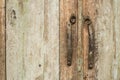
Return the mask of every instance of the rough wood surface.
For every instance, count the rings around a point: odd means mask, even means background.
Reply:
[[[113,13],[114,13],[113,9],[113,5],[111,4],[113,4],[111,0],[106,0],[102,1],[98,0],[96,3],[97,13],[98,13],[95,26],[96,42],[98,46],[98,53],[97,58],[98,58],[95,67],[96,65],[96,71],[97,69],[96,75],[96,79],[99,80],[114,80],[112,76],[115,75],[111,72],[113,71],[112,69],[113,63],[115,52],[115,44],[114,40],[115,42],[114,36],[115,38],[114,33],[114,17]]]
[[[94,77],[92,80],[119,80],[120,78],[118,75],[120,74],[119,72],[120,62],[119,64],[120,57],[119,53],[120,54],[119,50],[120,46],[120,40],[119,42],[120,36],[119,19],[120,12],[119,11],[120,8],[118,3],[120,2],[117,0],[111,1],[113,0],[83,0],[83,16],[89,16],[91,19],[95,30],[94,35],[95,33],[95,44],[96,48],[95,61],[95,67],[94,69],[95,73],[93,74],[88,74],[88,76],[90,75],[93,75]],[[89,79],[87,80],[91,80],[89,77],[87,78]]]
[[[120,42],[120,11],[119,0],[6,0],[6,18],[7,22],[6,27],[6,58],[7,80],[120,80]],[[4,0],[1,0],[0,3],[0,58],[0,80],[5,80],[5,40],[4,11]],[[88,62],[89,38],[88,29],[86,25],[84,25],[84,17],[89,16],[92,23],[94,29],[93,33],[95,38],[94,40],[95,44],[94,67],[90,71],[88,68]],[[68,27],[72,27],[72,40],[73,54],[71,67],[67,65],[67,31]],[[70,18],[73,13],[76,17],[76,23],[73,25],[70,24]]]
[[[5,0],[0,0],[0,80],[5,80]]]
[[[82,5],[83,7],[82,3],[83,5],[83,0],[78,0],[78,44],[77,49],[78,47],[77,54],[77,62],[78,66],[77,64],[78,76],[77,75],[78,79],[79,80],[83,80],[84,75],[83,71],[84,72],[83,66],[84,68],[83,63],[83,56],[82,49],[83,51],[82,40],[82,31],[83,23],[82,25],[83,19],[82,14],[83,16],[82,11]]]
[[[7,80],[59,80],[59,0],[14,0],[6,0],[6,4],[7,4],[6,8],[7,12],[6,17],[7,22],[6,27],[6,36],[7,34],[6,41],[6,47],[7,53],[6,51],[7,63]]]
[[[77,65],[78,67],[77,59],[78,61],[77,55],[77,51],[78,53],[77,49],[78,41],[78,30],[77,32],[78,24],[78,1],[76,0],[60,0],[60,80],[79,80],[78,77],[78,68]],[[73,48],[72,57],[72,62],[71,66],[69,66],[67,65],[67,61],[68,55],[66,54],[70,54],[67,52],[69,52],[67,48],[68,48],[67,39],[68,39],[67,35],[68,27],[71,27],[72,29],[71,28],[72,32],[72,50]],[[70,17],[73,15],[77,16],[76,17],[76,23],[72,25],[71,25],[70,21]]]
[[[120,78],[118,75],[119,75],[119,69],[120,65],[119,60],[120,60],[119,49],[120,45],[119,40],[119,36],[117,35],[120,35],[119,30],[119,13],[119,4],[118,6],[119,1],[117,0],[113,1],[109,0],[88,0],[83,0],[83,16],[89,16],[91,19],[92,20],[95,31],[94,33],[95,35],[95,41],[96,49],[95,60],[95,73],[93,74],[87,74],[89,75],[87,76],[92,75],[94,76],[93,80],[119,80]],[[88,79],[90,80],[89,76]],[[86,66],[85,64],[84,66]],[[83,71],[85,72],[85,70]],[[87,73],[83,73],[85,74]],[[85,63],[85,60],[84,61]]]
[[[81,34],[83,35],[82,38],[83,49],[82,52],[83,50],[84,60],[84,66],[83,64],[84,68],[84,80],[94,80],[95,78],[95,64],[94,66],[95,62],[95,59],[93,59],[93,68],[91,69],[88,68],[89,64],[89,59],[88,54],[90,54],[89,49],[90,49],[90,45],[94,45],[93,46],[93,49],[94,47],[95,49],[93,52],[94,56],[93,58],[95,58],[97,53],[96,52],[95,53],[96,49],[95,47],[94,46],[96,45],[96,41],[95,40],[97,39],[93,39],[92,38],[90,42],[90,36],[93,36],[93,38],[95,37],[95,32],[97,31],[94,31],[95,26],[96,16],[97,15],[96,12],[96,8],[95,4],[96,4],[95,0],[83,0],[82,12],[83,16],[83,22],[82,26],[83,24],[82,29],[83,33]],[[85,21],[85,19],[86,19],[89,18],[91,23],[90,25],[87,25]],[[91,34],[89,34],[90,28],[92,28]]]
[[[115,50],[114,55],[114,59],[112,65],[112,73],[111,71],[112,75],[111,73],[113,80],[120,80],[120,75],[119,77],[120,73],[120,3],[119,5],[120,1],[120,0],[115,0],[112,2],[111,3],[113,7],[113,9],[112,9],[114,13],[113,18],[114,16],[113,20],[114,19],[114,24],[113,24],[114,26],[114,30],[113,28],[114,32],[113,34],[114,40],[114,46]],[[112,20],[111,22],[112,24],[113,22]]]

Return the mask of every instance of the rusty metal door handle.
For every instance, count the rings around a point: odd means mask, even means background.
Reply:
[[[88,16],[86,18],[85,16],[84,23],[85,24],[87,28],[86,28],[88,32],[87,31],[88,35],[88,45],[85,46],[88,46],[88,69],[93,69],[94,65],[94,60],[95,46],[95,37],[93,36],[95,36],[93,27],[92,22]]]
[[[71,66],[72,62],[73,49],[72,42],[72,27],[76,22],[76,18],[73,14],[70,18],[70,23],[67,27],[67,65],[70,66]]]
[[[72,52],[73,54],[72,45],[72,29],[70,24],[68,27],[67,25],[67,65],[70,66],[71,66],[72,62]]]

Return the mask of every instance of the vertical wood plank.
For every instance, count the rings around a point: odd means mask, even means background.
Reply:
[[[44,46],[45,44],[44,64],[44,80],[59,80],[59,0],[44,0],[45,2],[45,11],[44,15],[45,13],[45,17],[44,22],[45,22],[44,31],[44,38],[46,39],[45,42]]]
[[[119,23],[120,19],[120,13],[119,9],[120,11],[120,6],[119,5],[120,1],[119,0],[115,0],[111,3],[113,4],[114,18],[114,35],[113,33],[114,39],[114,41],[115,45],[114,43],[115,47],[114,45],[115,49],[114,58],[112,66],[112,71],[113,69],[112,74],[113,80],[120,80],[120,75],[119,77],[120,73],[120,49],[119,51],[120,47],[120,21]]]
[[[86,80],[119,80],[120,78],[118,75],[120,74],[119,72],[120,62],[119,64],[120,57],[119,53],[120,53],[119,49],[120,45],[119,37],[120,33],[119,25],[119,14],[120,16],[119,7],[120,9],[118,0],[111,1],[113,0],[83,0],[83,19],[85,15],[86,16],[89,16],[92,21],[93,25],[93,26],[95,30],[94,35],[95,33],[95,45],[96,49],[95,56],[95,62],[94,73],[88,73],[90,72],[86,70],[87,68],[87,64],[83,65],[84,67],[84,75],[88,74],[86,75],[88,76],[84,79]],[[83,38],[83,43],[84,41],[86,45],[86,43],[84,39]],[[85,60],[87,59],[84,59],[84,62],[88,63]],[[90,76],[93,76],[93,78],[88,77]],[[84,48],[83,46],[83,50],[84,52]]]
[[[5,80],[5,0],[0,0],[0,80]]]
[[[77,58],[77,62],[78,66],[77,64],[78,76],[77,75],[78,79],[79,80],[83,80],[84,75],[83,72],[84,68],[83,70],[83,56],[82,49],[83,51],[82,42],[82,27],[83,27],[82,23],[83,21],[82,12],[83,4],[82,6],[83,0],[78,0],[78,44],[77,49],[78,47]]]
[[[7,0],[7,40],[6,44],[7,50],[7,79],[10,80],[59,80],[59,1],[57,0],[54,1],[46,0]]]
[[[115,57],[117,53],[119,54],[119,51],[117,49],[117,47],[120,47],[115,45],[120,43],[118,42],[116,43],[117,38],[119,38],[119,37],[115,35],[118,34],[116,35],[120,34],[114,30],[118,29],[118,30],[120,29],[116,27],[120,24],[117,21],[116,23],[117,19],[117,18],[114,17],[117,16],[115,7],[114,6],[118,4],[115,3],[114,5],[114,1],[110,0],[97,0],[96,3],[96,7],[97,17],[95,23],[95,30],[97,50],[97,60],[95,64],[96,74],[95,72],[96,76],[95,79],[98,80],[120,80],[116,78],[115,79],[115,75],[118,73],[114,74],[116,69],[115,70],[115,65],[119,66],[119,64],[116,64],[118,59],[120,58],[116,57],[118,58]]]
[[[87,80],[94,80],[95,78],[95,72],[96,74],[95,69],[95,64],[94,66],[95,62],[96,59],[95,59],[93,59],[93,64],[94,62],[93,67],[94,68],[90,69],[88,67],[89,63],[88,59],[89,61],[88,54],[90,54],[89,51],[90,47],[89,49],[90,46],[88,45],[92,45],[95,46],[95,47],[92,47],[95,48],[95,49],[92,50],[94,50],[94,54],[93,52],[94,56],[94,58],[95,58],[97,53],[96,50],[98,49],[96,49],[96,39],[92,39],[92,41],[93,43],[88,42],[90,41],[90,37],[91,36],[95,37],[95,31],[96,33],[95,28],[96,27],[95,24],[97,14],[96,9],[96,0],[83,0],[82,12],[83,16],[83,20],[82,33],[83,37],[82,35],[83,49],[82,51],[84,56],[84,66],[83,64],[84,68],[84,79]],[[90,25],[86,25],[86,22],[84,22],[86,18],[89,18],[91,23]],[[89,33],[87,32],[91,31],[87,29],[90,29],[90,26],[92,28],[92,32],[91,35],[89,35]]]
[[[77,66],[78,66],[78,57],[77,59],[78,52],[77,54],[78,50],[77,52],[78,38],[78,30],[77,32],[78,24],[78,1],[76,0],[60,0],[60,80],[79,80],[78,77],[78,70],[79,70]],[[71,66],[68,66],[67,63],[67,57],[68,57],[67,55],[69,51],[67,51],[67,31],[68,29],[66,28],[71,27],[72,29],[70,30],[73,30],[72,34],[73,40],[72,38],[73,51],[72,58],[72,62]],[[73,13],[76,17],[76,22],[75,24],[71,26],[70,19],[70,18]]]
[[[42,48],[44,50],[43,34],[44,26],[44,0],[39,1],[39,0],[34,1],[30,0],[8,0],[6,1],[7,7],[6,5],[7,9],[7,21],[6,28],[7,34],[6,32],[7,38],[6,46],[7,48],[7,54],[6,52],[7,60],[7,79],[10,80],[39,80],[39,79],[43,80],[44,56],[44,51],[41,51]],[[43,44],[43,48],[42,46]]]

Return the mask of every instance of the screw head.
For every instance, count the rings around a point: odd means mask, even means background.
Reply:
[[[89,63],[89,69],[92,69],[93,68],[93,64],[91,63]]]
[[[89,16],[84,16],[84,22],[89,25],[90,24],[92,23]]]
[[[70,18],[70,22],[72,25],[76,23],[76,16],[74,15],[73,14]]]

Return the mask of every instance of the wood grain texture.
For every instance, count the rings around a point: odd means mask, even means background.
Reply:
[[[84,68],[83,63],[83,58],[84,60],[82,51],[83,50],[82,41],[82,29],[83,25],[82,22],[83,24],[83,19],[82,14],[83,16],[82,12],[83,6],[83,0],[78,0],[78,44],[77,49],[78,47],[77,54],[77,63],[78,77],[77,75],[78,79],[79,80],[83,80],[84,76],[84,70],[83,66]]]
[[[6,52],[7,62],[7,80],[59,80],[59,1],[57,0],[32,0],[8,0],[6,1],[7,7],[6,6],[7,12],[6,17],[7,22],[6,26],[7,30],[6,35],[7,35],[6,40],[7,54]]]
[[[115,48],[120,46],[116,46],[116,44],[120,44],[118,43],[120,42],[116,43],[116,40],[118,36],[115,35],[116,33],[115,29],[119,29],[118,30],[120,29],[116,27],[118,26],[119,23],[116,23],[117,25],[115,25],[115,23],[117,19],[115,19],[116,13],[114,10],[115,9],[114,6],[114,2],[116,1],[108,0],[99,0],[97,1],[96,2],[96,6],[98,15],[97,16],[95,27],[96,41],[96,42],[98,46],[98,54],[97,58],[98,58],[95,67],[96,65],[96,71],[97,69],[96,76],[96,80],[118,80],[120,79],[115,79],[115,75],[118,73],[115,74],[113,73],[115,68],[114,66],[117,61],[114,61],[119,58],[115,58],[116,54],[117,53],[119,54],[118,50]],[[117,64],[117,66],[120,66],[120,65]],[[115,5],[117,5],[116,3]],[[115,51],[117,50],[117,52]]]
[[[84,80],[88,80],[88,75],[89,77],[88,72],[89,74],[88,65],[88,58],[89,46],[88,48],[89,44],[89,38],[88,29],[88,25],[86,24],[83,25],[84,28],[81,30],[83,30],[82,33],[82,40],[83,44],[82,42],[83,46],[83,50],[82,48],[84,61],[82,62],[84,62],[83,66],[84,72],[84,78],[83,76]]]
[[[120,36],[117,35],[120,35],[119,22],[119,14],[120,16],[119,7],[119,1],[117,0],[111,1],[113,0],[83,0],[83,18],[86,16],[89,16],[93,24],[93,25],[95,32],[94,31],[95,37],[95,44],[96,48],[95,55],[95,66],[94,71],[96,71],[92,74],[90,72],[90,75],[88,70],[88,72],[87,79],[84,80],[90,80],[92,79],[88,77],[91,75],[94,75],[93,76],[92,80],[119,80],[120,78],[118,75],[120,74],[120,69],[119,71],[120,66],[120,62],[119,64],[120,58],[120,52],[119,50],[120,46],[120,42],[119,40]],[[83,65],[84,67],[84,76],[86,73],[85,74],[87,67],[86,63],[85,58],[84,59],[85,64]],[[83,44],[86,44],[85,40],[83,40]],[[83,47],[83,52],[84,50],[84,45]],[[86,49],[85,51],[87,51]],[[84,33],[85,35],[85,32]]]
[[[33,0],[6,0],[6,18],[7,22],[6,27],[6,56],[7,80],[120,80],[120,42],[120,11],[119,0]],[[5,5],[4,0],[1,0],[0,3],[0,41],[0,80],[5,80],[5,38],[4,9]],[[88,70],[88,52],[89,38],[88,29],[86,25],[84,25],[84,17],[89,16],[92,23],[94,29],[93,33],[95,37],[95,58],[94,62],[95,64],[92,70]],[[67,28],[72,26],[72,44],[73,50],[72,65],[70,66],[67,65]],[[73,13],[76,17],[76,23],[73,25],[70,24],[70,18]],[[60,17],[60,22],[59,20]]]
[[[60,80],[79,80],[78,77],[78,65],[77,61],[78,62],[77,54],[78,50],[77,52],[78,38],[78,30],[77,32],[78,24],[78,1],[76,0],[60,0]],[[68,27],[71,27],[72,29],[72,46],[73,50],[72,57],[72,62],[71,66],[68,66],[67,63],[67,52],[70,52],[68,51],[67,50],[67,33]],[[76,23],[73,25],[71,25],[70,21],[70,17],[74,14],[76,17]]]
[[[0,80],[5,80],[5,0],[0,0]]]
[[[95,28],[95,23],[97,14],[96,9],[96,0],[83,0],[82,12],[83,16],[83,21],[82,32],[83,30],[82,36],[83,34],[82,38],[83,50],[82,50],[84,57],[84,66],[83,64],[84,68],[84,80],[94,80],[95,78],[95,67],[93,63],[93,68],[91,69],[88,68],[89,63],[88,54],[91,54],[89,52],[90,46],[88,45],[93,45],[93,49],[94,48],[96,48],[94,46],[96,46],[96,41],[95,40],[97,39],[92,39],[91,41],[93,42],[90,42],[90,36],[91,36],[95,37],[95,31],[96,33]],[[87,17],[90,19],[91,25],[86,25],[86,22],[84,22]],[[94,52],[94,57],[96,58],[97,51],[96,53],[96,50],[98,49],[96,49],[92,52]],[[89,35],[89,29],[92,28],[92,32],[91,35]],[[96,59],[92,59],[94,60],[93,62],[94,64]]]
[[[119,48],[120,43],[118,34],[119,35],[120,35],[119,30],[120,30],[118,26],[119,26],[119,13],[120,15],[119,8],[119,4],[118,6],[119,1],[117,0],[114,1],[110,0],[83,0],[83,10],[84,16],[90,16],[91,19],[95,30],[94,35],[95,33],[95,44],[96,48],[95,61],[95,69],[94,67],[95,74],[89,74],[94,76],[95,77],[91,80],[119,80],[120,78],[118,75],[120,74],[119,72],[120,62],[119,64],[120,56]],[[89,76],[88,79],[89,80],[90,80]]]
[[[113,0],[115,1],[111,2],[113,7],[114,17],[114,24],[113,24],[114,26],[114,30],[113,28],[114,32],[114,35],[113,33],[114,39],[114,45],[115,49],[114,58],[112,65],[112,76],[113,80],[120,80],[120,75],[119,77],[120,73],[120,10],[119,12],[120,8],[120,5],[119,7],[120,4],[119,5],[120,2],[119,0]],[[113,22],[110,22],[112,23],[113,23]]]

